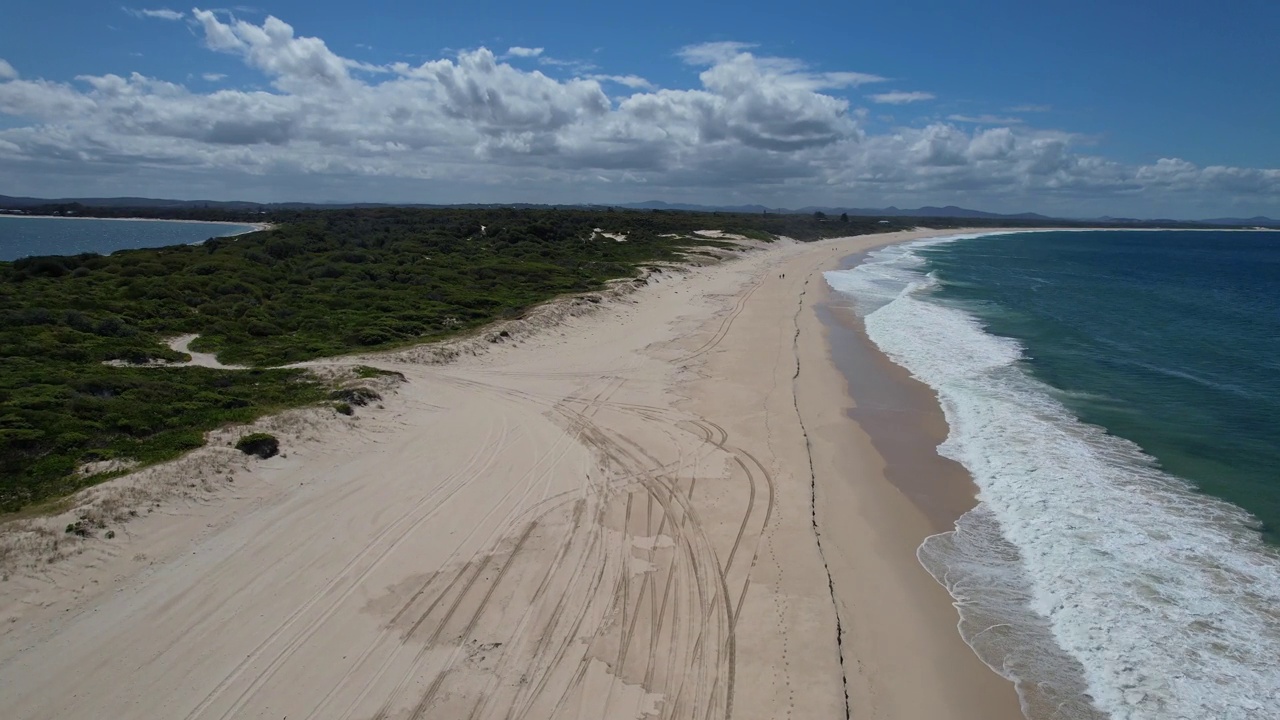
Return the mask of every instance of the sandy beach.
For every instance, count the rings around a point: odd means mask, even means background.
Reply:
[[[250,461],[225,445],[226,435],[185,459],[110,482],[119,487],[165,486],[147,498],[115,538],[66,539],[52,562],[13,563],[0,586],[0,703],[11,718],[743,718],[937,718],[1014,720],[1021,717],[1014,686],[987,668],[960,638],[951,599],[916,561],[916,547],[972,505],[974,489],[962,471],[932,453],[946,428],[930,393],[874,351],[820,274],[872,246],[957,231],[922,231],[755,248],[728,262],[657,272],[633,292],[607,294],[549,327],[485,341],[448,355],[409,351],[359,359],[406,377],[352,420],[315,410],[290,414],[281,457]],[[85,497],[109,497],[107,486]]]

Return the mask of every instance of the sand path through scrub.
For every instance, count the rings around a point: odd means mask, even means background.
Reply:
[[[220,362],[213,353],[204,353],[192,350],[189,346],[199,336],[195,334],[186,334],[171,339],[166,343],[172,350],[190,355],[191,360],[185,364],[216,369],[248,369],[244,366],[234,365],[227,365]]]
[[[287,456],[260,462],[207,503],[159,508],[101,547],[0,587],[0,707],[7,718],[353,718],[717,718],[844,718],[852,666],[876,662],[839,645],[831,582],[814,533],[811,468],[795,399],[796,342],[805,278],[836,254],[884,241],[879,238],[802,246],[788,243],[723,265],[659,274],[637,293],[533,337],[440,367],[383,359],[375,364],[404,373],[407,381],[382,410],[363,410],[359,423],[287,449]],[[937,664],[978,662],[957,639],[938,650]],[[929,680],[927,667],[896,690],[907,693]]]

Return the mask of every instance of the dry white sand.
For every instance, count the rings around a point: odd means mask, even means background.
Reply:
[[[372,362],[408,378],[382,409],[362,408],[356,420],[318,420],[285,442],[286,457],[247,461],[219,443],[150,474],[180,484],[199,458],[215,458],[219,474],[195,490],[154,502],[113,539],[89,538],[56,562],[14,570],[0,586],[0,707],[5,718],[744,718],[844,718],[848,702],[857,718],[1017,718],[1012,687],[988,671],[959,639],[948,597],[915,562],[913,552],[928,524],[883,477],[881,460],[842,410],[848,405],[812,306],[822,284],[819,271],[849,253],[913,235],[898,234],[801,245],[784,242],[732,262],[658,274],[633,294],[601,302],[543,332],[439,353],[399,353]]]

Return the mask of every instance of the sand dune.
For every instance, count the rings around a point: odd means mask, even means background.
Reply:
[[[855,717],[1017,717],[1014,694],[959,641],[946,597],[909,557],[859,565],[866,533],[815,534],[814,496],[821,482],[849,481],[832,460],[814,468],[809,433],[854,432],[837,380],[822,372],[798,373],[799,363],[830,366],[811,305],[822,269],[847,254],[903,235],[776,246],[728,263],[655,275],[647,285],[542,331],[440,364],[413,363],[414,353],[362,360],[404,373],[407,382],[378,409],[293,442],[283,457],[247,464],[202,499],[163,503],[113,540],[90,540],[85,552],[0,585],[0,705],[11,718],[842,718],[853,705]],[[904,674],[874,623],[902,632],[902,648],[931,655]],[[833,598],[832,553],[865,584],[860,592]],[[926,590],[906,604],[863,603],[867,587]],[[893,545],[911,548],[921,527],[908,518]],[[854,490],[835,495],[853,504],[874,496]],[[885,489],[870,457],[867,482]]]

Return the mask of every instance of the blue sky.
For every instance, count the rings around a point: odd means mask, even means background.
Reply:
[[[1001,211],[1166,216],[1280,214],[1280,54],[1273,43],[1280,26],[1280,4],[1255,0],[1150,3],[1045,1],[814,3],[722,8],[654,1],[639,11],[625,4],[473,2],[457,6],[399,3],[270,2],[231,9],[47,0],[6,10],[0,29],[0,193],[42,195],[135,194],[222,199],[459,202],[620,202],[644,200],[850,206],[957,204]]]

